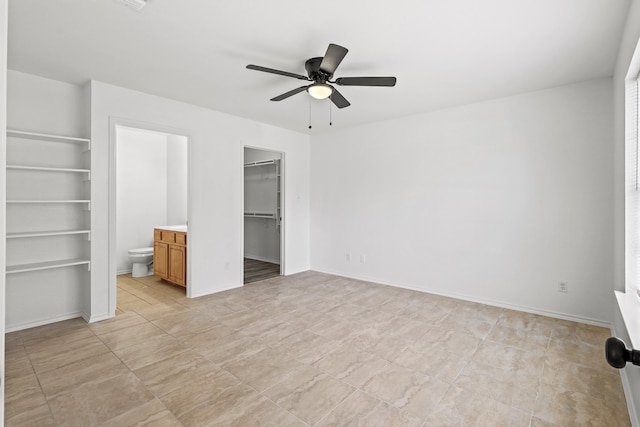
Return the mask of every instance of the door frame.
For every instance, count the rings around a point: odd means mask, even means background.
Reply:
[[[286,152],[280,150],[245,144],[243,146],[242,159],[243,177],[244,175],[244,150],[245,148],[276,153],[280,155],[280,252],[279,256],[280,266],[280,276],[284,276],[285,274],[286,247],[285,242],[287,224],[286,217],[286,187],[285,183],[286,169]],[[244,199],[245,187],[243,178],[242,183],[242,194],[243,198],[242,207],[243,220],[242,235],[242,259],[241,265],[244,265],[244,255],[245,251],[244,244],[245,233],[244,220]]]
[[[117,212],[116,208],[117,168],[117,128],[122,127],[185,137],[187,142],[187,223],[190,219],[192,210],[191,192],[192,181],[191,137],[186,131],[168,126],[115,117],[109,117],[109,207],[108,254],[109,290],[108,305],[109,313],[115,315],[117,304],[117,286],[116,231],[117,223],[116,218]],[[186,297],[191,297],[190,275],[187,275]],[[187,272],[190,268],[191,251],[187,251]]]

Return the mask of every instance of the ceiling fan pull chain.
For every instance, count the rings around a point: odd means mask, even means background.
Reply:
[[[330,94],[329,101],[329,108],[330,118],[329,125],[332,126],[332,105],[333,101]]]
[[[308,128],[311,129],[312,129],[311,120],[311,102],[309,99],[309,124]]]

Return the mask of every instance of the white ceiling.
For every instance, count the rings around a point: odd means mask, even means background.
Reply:
[[[193,104],[306,133],[311,109],[314,132],[329,129],[329,100],[316,101],[303,92],[279,103],[268,99],[304,84],[300,80],[244,69],[250,63],[305,75],[304,60],[323,55],[329,42],[343,45],[350,50],[334,76],[397,76],[398,82],[395,88],[341,87],[340,92],[353,104],[343,110],[333,109],[333,128],[392,118],[612,75],[616,55],[630,0],[347,0],[325,0],[320,2],[245,0],[220,1],[206,0],[150,0],[142,12],[133,11],[115,0],[9,0],[8,68],[80,85],[92,79]]]

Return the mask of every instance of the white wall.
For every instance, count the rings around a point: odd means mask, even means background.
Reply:
[[[92,321],[112,316],[115,312],[115,286],[116,264],[109,264],[109,258],[115,259],[115,247],[109,249],[109,240],[114,238],[115,209],[109,205],[110,143],[114,122],[127,121],[127,126],[142,128],[149,126],[189,137],[189,239],[188,264],[189,274],[188,294],[193,297],[243,285],[243,200],[242,189],[244,176],[243,157],[244,145],[284,152],[287,160],[286,188],[289,195],[285,205],[287,220],[285,232],[287,249],[286,274],[309,270],[309,136],[198,107],[94,81],[91,85],[92,191],[92,247],[91,309]]]
[[[311,249],[313,269],[496,304],[605,324],[611,320],[612,236],[612,80],[602,79],[313,136],[311,159],[312,205]],[[556,292],[559,281],[569,282],[569,293]]]
[[[187,223],[188,214],[187,210],[188,206],[188,142],[186,137],[177,135],[167,135],[167,212],[166,225],[182,225]]]
[[[271,219],[244,217],[244,254],[247,258],[280,264],[280,230],[276,226],[275,220]],[[277,202],[277,184],[274,166],[245,167],[244,204],[244,212],[262,212],[267,213],[276,212]],[[282,158],[281,154],[270,151],[244,148],[244,163]]]
[[[117,274],[131,273],[132,265],[128,258],[128,249],[153,246],[153,227],[167,224],[168,203],[167,154],[167,136],[163,134],[119,127],[117,131],[117,214]],[[185,185],[183,192],[187,193]],[[186,160],[183,169],[186,169]]]
[[[86,90],[82,87],[10,70],[7,73],[7,127],[12,129],[80,137],[88,137],[88,107]],[[6,327],[8,331],[78,316],[88,314],[89,286],[89,273],[81,268],[72,267],[11,275],[7,280],[6,299]],[[51,251],[45,252],[52,244],[60,244],[64,252],[77,250],[89,244],[77,242],[81,237],[61,237],[39,239],[38,251],[30,250],[31,256],[51,257]],[[43,214],[32,217],[25,215],[18,227],[22,230],[42,229]],[[52,206],[46,210],[53,215],[63,212],[63,217],[74,221],[79,214],[77,207]],[[12,254],[6,254],[10,257],[25,255],[26,251],[19,239],[12,239]],[[16,216],[12,214],[10,221],[15,225]],[[52,159],[52,161],[70,161],[67,159]],[[68,254],[72,257],[81,255]],[[57,180],[61,177],[51,177]]]

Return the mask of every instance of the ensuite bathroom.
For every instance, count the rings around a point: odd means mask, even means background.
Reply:
[[[116,253],[118,275],[129,274],[136,278],[155,275],[186,288],[186,263],[188,188],[188,140],[186,136],[169,134],[141,129],[116,126]],[[163,272],[168,273],[169,264],[181,268],[180,277],[163,277]],[[167,257],[165,262],[160,258],[154,263],[154,240],[158,250]]]

